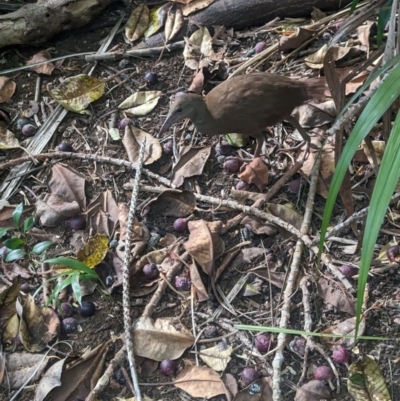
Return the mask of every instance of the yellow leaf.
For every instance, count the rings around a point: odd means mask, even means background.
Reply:
[[[164,25],[166,18],[167,11],[170,6],[167,2],[165,5],[153,8],[150,12],[150,21],[148,27],[144,33],[144,37],[148,38],[149,37],[154,34]]]
[[[128,39],[133,42],[140,38],[143,34],[147,28],[149,24],[150,13],[148,8],[145,4],[141,4],[133,11],[125,26],[125,34]]]
[[[97,234],[92,237],[89,240],[82,249],[78,251],[77,255],[77,259],[83,263],[90,268],[94,268],[98,263],[102,262],[108,250],[108,237],[103,234]]]

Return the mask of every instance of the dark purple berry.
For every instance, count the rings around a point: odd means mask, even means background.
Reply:
[[[222,141],[217,144],[215,148],[216,154],[218,156],[224,155],[222,156],[230,155],[232,152],[232,148],[228,143],[228,142],[222,140]]]
[[[316,368],[314,372],[314,378],[317,380],[323,381],[327,381],[331,380],[334,376],[331,368],[327,366],[320,366]]]
[[[156,73],[150,72],[146,72],[144,79],[146,84],[149,85],[155,85],[158,81],[158,77]]]
[[[244,181],[240,180],[236,185],[236,190],[245,191],[249,189],[249,184]]]
[[[386,253],[388,258],[391,263],[400,263],[400,246],[398,245],[396,245],[389,248],[388,249]]]
[[[288,188],[290,193],[297,194],[299,192],[301,185],[301,180],[299,179],[295,179],[297,180],[293,180],[289,183],[289,187]]]
[[[255,338],[255,346],[259,352],[260,352],[264,353],[269,351],[271,343],[270,338],[268,335],[262,334],[258,334]]]
[[[62,142],[64,143],[59,144],[57,148],[58,148],[58,151],[63,152],[75,152],[74,148],[70,145],[70,144]]]
[[[80,215],[73,217],[70,221],[70,225],[73,230],[84,230],[86,227],[86,218]]]
[[[124,375],[121,369],[120,369],[116,371],[114,375],[115,379],[119,384],[124,385],[126,384],[126,380]]]
[[[146,279],[150,280],[154,279],[159,276],[159,271],[157,265],[153,263],[150,263],[143,266],[143,275],[144,275]]]
[[[170,141],[163,144],[163,150],[166,155],[169,155],[173,153],[173,143]]]
[[[37,131],[37,127],[31,124],[27,124],[23,126],[21,130],[22,135],[26,137],[31,137],[35,135]]]
[[[246,386],[250,385],[253,382],[259,379],[260,375],[258,371],[257,371],[253,368],[249,367],[245,367],[247,368],[244,368],[241,374],[241,378],[243,382],[245,385]]]
[[[60,306],[61,315],[65,318],[71,317],[73,313],[73,309],[71,304],[68,302],[62,302]]]
[[[94,303],[90,301],[83,301],[79,307],[78,306],[78,311],[81,316],[85,318],[85,317],[89,317],[94,315],[96,309]]]
[[[179,218],[174,221],[173,226],[174,230],[181,233],[187,231],[188,227],[188,223],[186,219],[182,218]]]
[[[132,120],[130,118],[126,118],[126,117],[122,119],[121,119],[119,123],[119,127],[121,130],[125,130],[126,127],[132,124]]]
[[[340,347],[333,351],[332,358],[335,362],[341,364],[345,364],[349,362],[350,358],[350,352],[345,348],[341,346]]]
[[[160,370],[164,375],[171,376],[175,374],[176,370],[176,366],[175,362],[169,359],[164,359],[166,360],[161,361],[160,366]]]
[[[258,42],[255,47],[255,53],[258,54],[265,50],[267,47],[266,43],[264,42]]]
[[[73,332],[77,330],[78,323],[76,319],[71,317],[68,317],[62,320],[62,326],[66,333],[68,334]]]
[[[357,274],[358,274],[358,269],[350,265],[344,264],[346,265],[342,265],[339,269],[343,275],[347,278],[350,278]]]
[[[289,348],[294,352],[302,356],[306,355],[305,354],[306,346],[306,340],[303,338],[295,337],[289,344]]]
[[[189,291],[191,287],[191,282],[189,278],[184,276],[178,276],[176,277],[175,278],[175,288],[179,291]]]
[[[230,159],[226,161],[225,160],[224,167],[231,173],[236,173],[239,171],[241,164],[239,160],[235,159]]]

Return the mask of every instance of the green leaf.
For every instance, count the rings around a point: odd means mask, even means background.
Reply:
[[[48,300],[47,305],[49,305],[53,300],[54,299],[58,298],[59,293],[65,288],[69,286],[71,283],[72,279],[72,275],[69,275],[68,277],[58,283],[57,284],[50,295]]]
[[[378,121],[391,105],[400,95],[400,64],[392,70],[374,94],[361,114],[354,127],[344,148],[339,160],[330,186],[325,208],[321,229],[318,260],[320,259],[327,230],[330,220],[335,202],[347,170],[358,147]]]
[[[54,243],[53,241],[44,241],[37,244],[33,247],[32,252],[38,255],[39,255],[46,250],[51,246],[55,244]]]
[[[385,150],[376,180],[375,186],[372,195],[365,225],[365,233],[363,237],[361,257],[357,291],[356,324],[356,334],[359,326],[364,297],[364,293],[367,281],[376,241],[388,207],[389,203],[400,177],[400,112],[398,112],[388,141]]]
[[[360,0],[353,0],[352,2],[351,9],[350,13],[352,14],[354,11],[359,1]]]
[[[23,203],[20,203],[14,210],[12,214],[13,219],[15,227],[18,228],[19,228],[19,224],[21,216],[23,212]]]
[[[93,274],[94,271],[87,266],[83,263],[75,259],[64,257],[58,257],[56,258],[49,259],[43,262],[46,263],[51,263],[69,267],[75,270],[77,270],[88,273],[89,274]]]
[[[3,242],[3,245],[12,250],[20,249],[21,247],[25,245],[25,241],[19,238],[10,238]]]
[[[71,285],[72,289],[72,290],[76,298],[76,299],[80,306],[81,305],[82,297],[82,293],[79,280],[80,276],[78,272],[77,272],[72,275]]]
[[[391,7],[393,0],[390,0],[380,9],[378,14],[377,31],[377,43],[379,47],[382,43],[384,32],[384,30],[391,16]]]
[[[10,252],[6,255],[5,262],[12,262],[18,260],[23,259],[26,254],[26,252],[21,249],[17,249]]]
[[[0,239],[4,237],[7,233],[10,230],[14,228],[12,227],[1,227],[0,230]]]
[[[29,218],[24,221],[24,231],[25,233],[30,230],[33,226],[35,222],[35,220],[33,216],[30,216]]]

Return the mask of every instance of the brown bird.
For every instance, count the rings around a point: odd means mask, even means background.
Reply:
[[[284,120],[289,122],[298,129],[305,141],[310,142],[310,137],[295,118],[290,115],[296,107],[301,105],[309,100],[323,96],[326,85],[325,81],[318,79],[294,80],[287,77],[268,73],[254,73],[250,74],[234,77],[223,82],[214,88],[204,97],[200,95],[191,93],[183,94],[177,97],[171,106],[170,111],[159,133],[164,132],[173,124],[189,118],[201,134],[209,136],[237,133],[246,134],[256,139],[256,148],[254,156],[259,158],[264,140],[264,131],[267,126],[274,125]]]

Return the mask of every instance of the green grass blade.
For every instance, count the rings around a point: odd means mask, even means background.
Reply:
[[[363,111],[352,131],[339,160],[330,186],[324,213],[321,229],[318,260],[320,259],[327,230],[330,220],[335,202],[347,170],[358,147],[374,126],[391,105],[400,95],[400,64],[392,70],[374,94]]]
[[[80,285],[80,277],[79,272],[77,272],[72,275],[71,285],[72,289],[72,290],[76,298],[76,299],[80,306],[81,305],[82,299],[82,293]]]
[[[360,0],[353,0],[352,3],[350,13],[351,11],[351,15],[353,13],[359,1]]]
[[[51,263],[69,267],[75,270],[78,270],[89,274],[93,274],[94,271],[87,266],[83,263],[75,259],[64,257],[59,257],[50,259],[44,261],[44,263]]]
[[[382,44],[383,40],[383,36],[385,27],[389,20],[391,15],[391,9],[393,1],[394,0],[389,0],[379,11],[378,15],[377,30],[377,43],[379,47]]]
[[[15,228],[19,229],[19,224],[21,216],[23,212],[23,203],[20,203],[14,210],[12,214],[12,216]]]
[[[385,150],[379,170],[372,196],[365,226],[365,233],[363,239],[357,293],[356,322],[356,334],[358,330],[361,315],[365,289],[368,277],[371,262],[378,235],[392,195],[395,189],[400,176],[400,112],[398,112],[388,141]]]

